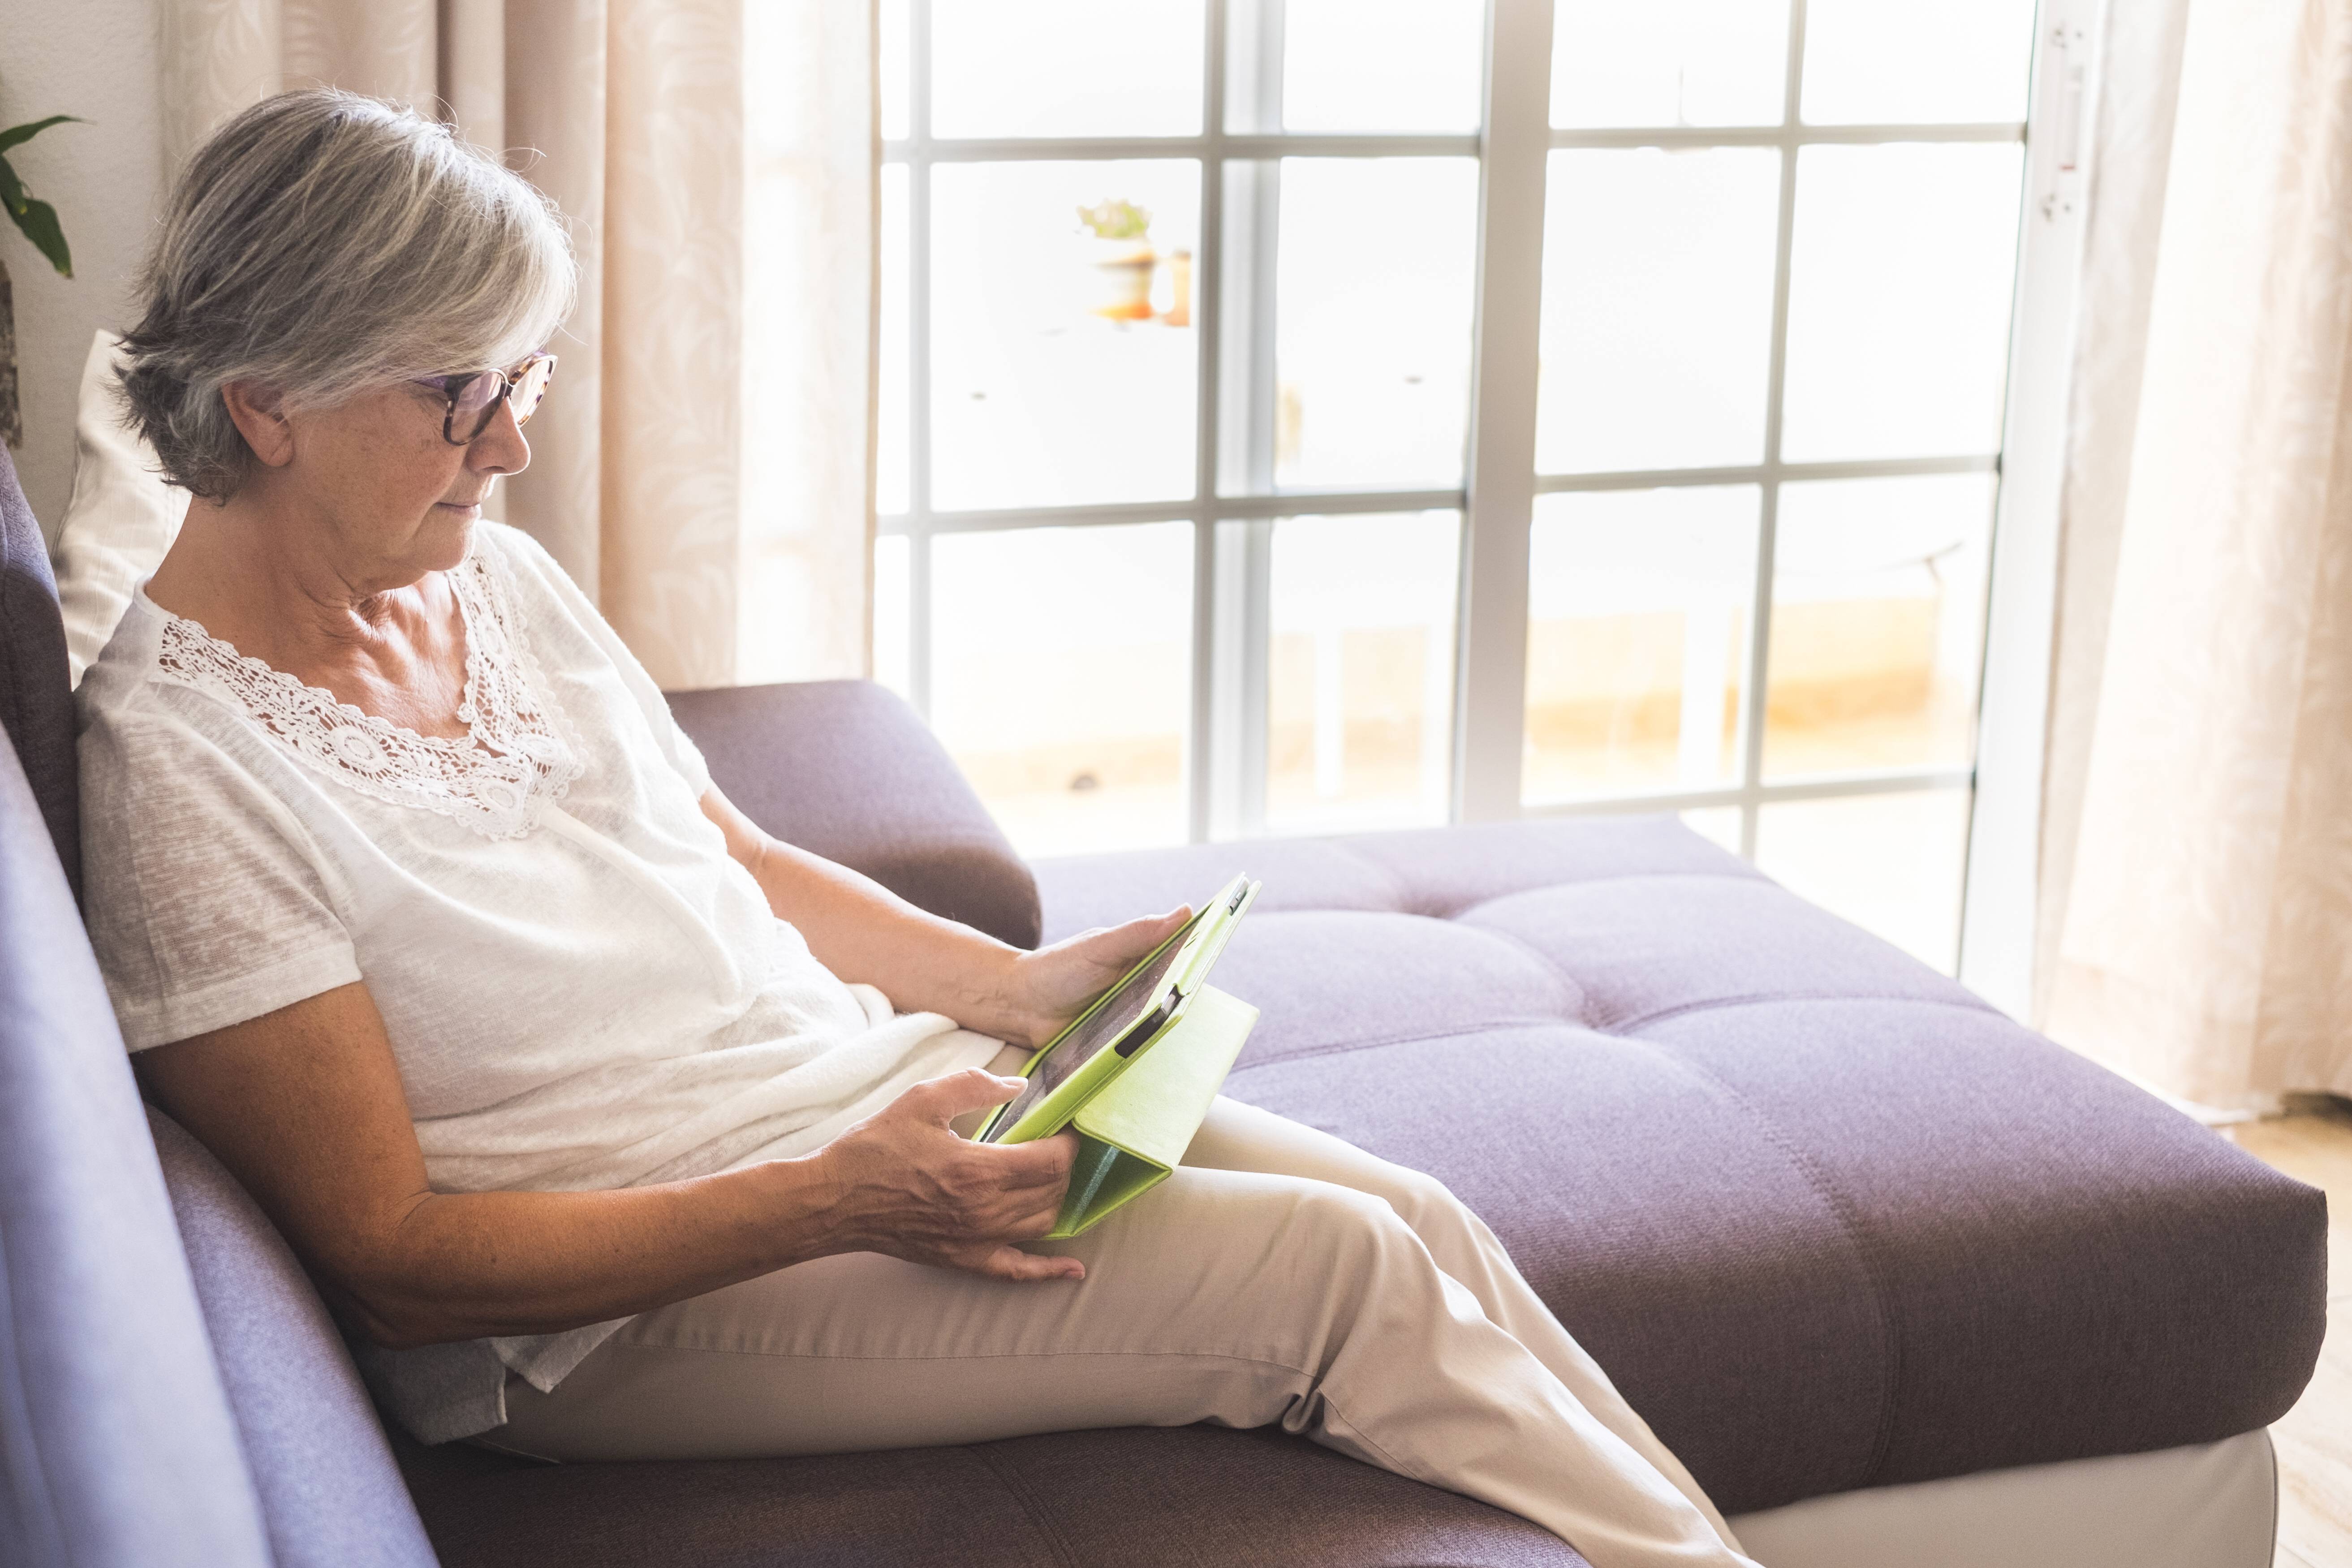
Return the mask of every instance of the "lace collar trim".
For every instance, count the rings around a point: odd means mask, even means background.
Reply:
[[[212,637],[196,622],[165,612],[158,658],[160,678],[214,695],[243,712],[268,736],[310,768],[378,801],[446,816],[493,839],[529,834],[545,804],[561,799],[583,769],[565,718],[546,689],[502,568],[478,542],[465,563],[447,574],[463,622],[467,641],[465,691],[457,717],[470,730],[467,740],[429,737],[362,711]]]

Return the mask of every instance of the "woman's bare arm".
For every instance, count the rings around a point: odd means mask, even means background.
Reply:
[[[701,800],[702,810],[724,834],[730,855],[752,872],[777,916],[799,928],[815,957],[842,978],[875,984],[902,1011],[940,1012],[967,1027],[1012,1042],[1038,1045],[1184,922],[1185,908],[1084,934],[1031,953],[970,928],[919,910],[870,879],[765,834],[714,787]]]
[[[134,1061],[154,1099],[217,1155],[274,1220],[324,1289],[371,1338],[392,1348],[488,1336],[554,1331],[635,1313],[821,1256],[864,1249],[1018,1280],[1079,1277],[1076,1260],[1027,1254],[1012,1243],[1044,1236],[1057,1214],[1075,1145],[1066,1137],[1011,1147],[967,1143],[947,1129],[957,1113],[1009,1100],[1019,1084],[973,1068],[919,1085],[816,1153],[688,1181],[607,1192],[438,1194],[430,1188],[383,1023],[365,985],[354,983],[247,1022],[142,1053]]]

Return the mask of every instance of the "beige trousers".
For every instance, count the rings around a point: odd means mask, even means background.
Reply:
[[[1600,1568],[1748,1564],[1727,1525],[1687,1473],[1527,1286],[1491,1232],[1438,1182],[1265,1111],[1220,1098],[1175,1173],[1078,1239],[1039,1246],[1085,1259],[1084,1281],[1014,1284],[865,1253],[821,1258],[638,1316],[547,1394],[510,1379],[508,1425],[485,1436],[490,1445],[561,1460],[767,1457],[967,1443],[1053,1431],[1211,1422],[1244,1428],[1276,1423],[1358,1459],[1507,1509],[1552,1531]]]

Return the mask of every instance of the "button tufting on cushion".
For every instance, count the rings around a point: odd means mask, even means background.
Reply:
[[[1259,1001],[1262,1012],[1243,1059],[1253,1065],[1333,1050],[1359,1049],[1389,1041],[1431,1037],[1512,1023],[1581,1021],[1586,999],[1575,981],[1521,945],[1451,922],[1405,915],[1363,912],[1254,912],[1238,928],[1215,973],[1220,989]]]
[[[1265,891],[1218,969],[1218,984],[1265,1010],[1226,1091],[1439,1177],[1492,1225],[1532,1284],[1728,1513],[1849,1489],[2221,1439],[2282,1415],[2308,1377],[2325,1325],[2325,1202],[2130,1085],[2012,1023],[1949,979],[1783,889],[1670,818],[1527,822],[1312,842],[1242,843],[1039,864],[1046,940],[1201,896],[1237,868],[1264,878]]]
[[[1595,1026],[1621,1030],[1682,1009],[1765,998],[1812,995],[1866,995],[1918,999],[1975,1008],[1986,1006],[1969,992],[1890,945],[1766,880],[1675,876],[1575,883],[1511,895],[1471,907],[1457,917],[1462,924],[1517,942],[1571,977],[1590,997]]]
[[[1388,873],[1403,891],[1403,907],[1421,913],[1453,917],[1473,906],[1523,891],[1565,884],[1602,882],[1621,878],[1679,876],[1765,880],[1751,866],[1688,830],[1672,816],[1634,816],[1468,825],[1368,836],[1335,841]]]
[[[1740,1511],[1860,1483],[1872,1470],[1889,1356],[1885,1326],[1866,1259],[1830,1198],[1746,1104],[1659,1046],[1565,1026],[1522,1026],[1237,1069],[1226,1091],[1439,1178],[1493,1226],[1530,1283],[1727,1511]]]

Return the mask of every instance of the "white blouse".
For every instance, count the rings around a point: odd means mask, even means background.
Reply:
[[[430,1181],[436,1191],[607,1189],[684,1178],[812,1152],[920,1079],[990,1061],[999,1044],[933,1014],[895,1015],[881,993],[831,974],[767,900],[698,806],[709,775],[649,678],[562,570],[525,534],[485,521],[468,560],[448,575],[466,626],[465,741],[428,738],[366,714],[248,658],[139,595],[79,689],[84,852],[91,936],[129,1047],[136,1051],[225,1026],[363,979],[383,1017]],[[360,1346],[362,1363],[402,1421],[426,1442],[469,1435],[502,1423],[505,1369],[551,1389],[617,1322],[569,1331],[387,1353]]]

